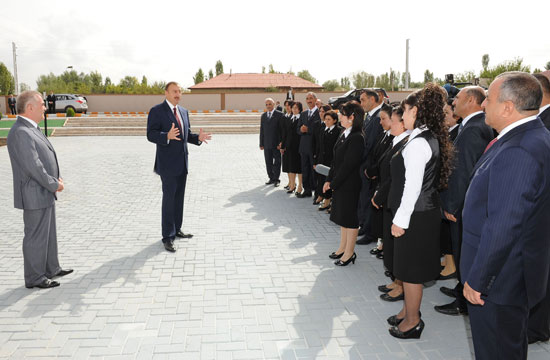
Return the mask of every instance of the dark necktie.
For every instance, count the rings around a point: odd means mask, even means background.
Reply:
[[[485,153],[489,150],[498,139],[499,138],[494,138],[487,146],[484,152]]]
[[[268,114],[268,119],[271,119],[271,112],[268,112],[267,116]]]
[[[460,134],[464,127],[463,123],[461,122],[458,129],[457,136]]]

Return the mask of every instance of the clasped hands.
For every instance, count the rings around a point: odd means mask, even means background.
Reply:
[[[178,137],[180,134],[179,128],[175,127],[176,126],[173,122],[171,128],[167,134],[167,139],[172,140],[180,141],[182,140]],[[207,143],[209,142],[206,140],[211,140],[211,133],[207,133],[203,132],[202,128],[200,128],[199,135],[199,141]]]
[[[302,125],[300,128],[300,131],[303,133],[307,133],[308,131],[308,127],[306,125]]]
[[[62,178],[58,178],[58,187],[56,191],[56,192],[60,192],[64,190],[64,183]]]

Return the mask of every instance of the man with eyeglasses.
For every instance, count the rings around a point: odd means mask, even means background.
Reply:
[[[266,169],[269,179],[265,184],[270,185],[279,186],[280,182],[279,178],[281,170],[281,156],[279,144],[281,143],[281,133],[279,130],[284,118],[283,112],[274,109],[275,103],[272,98],[266,98],[265,103],[266,110],[261,116],[259,145],[260,149],[264,151],[264,154]]]

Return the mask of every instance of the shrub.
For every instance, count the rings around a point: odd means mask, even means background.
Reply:
[[[66,112],[66,116],[69,117],[73,117],[75,116],[75,112],[72,108],[68,108]]]

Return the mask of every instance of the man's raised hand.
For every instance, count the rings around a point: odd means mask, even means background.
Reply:
[[[206,140],[211,140],[211,133],[207,133],[203,132],[202,128],[200,128],[199,135],[199,140],[202,142],[208,143],[208,141]]]
[[[180,133],[179,128],[175,127],[175,125],[173,122],[171,128],[167,134],[167,138],[170,140],[175,140],[179,141],[182,139],[178,138],[178,137]]]

